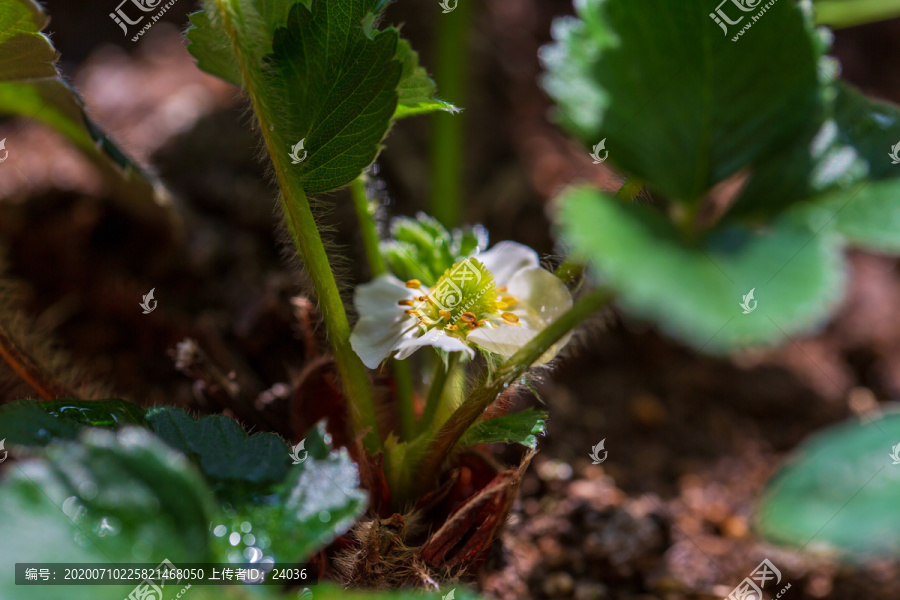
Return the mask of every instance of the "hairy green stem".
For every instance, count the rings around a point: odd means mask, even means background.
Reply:
[[[462,219],[461,208],[464,191],[464,159],[463,122],[458,115],[441,112],[433,115],[433,128],[431,138],[431,214],[448,228],[458,227]],[[467,62],[466,58],[467,28],[473,0],[461,0],[454,11],[439,16],[437,29],[435,78],[440,96],[445,100],[462,107],[466,96]]]
[[[379,237],[376,225],[371,212],[366,190],[366,175],[361,175],[352,182],[350,189],[358,221],[370,272],[373,279],[387,273],[387,267],[379,247]]]
[[[243,45],[248,40],[238,39],[243,31],[239,24],[239,4],[229,0],[214,0],[231,41],[248,95],[275,172],[282,193],[281,202],[286,224],[295,248],[307,271],[314,286],[323,320],[344,390],[354,435],[363,435],[363,445],[372,455],[380,450],[381,444],[375,413],[372,387],[365,367],[350,346],[350,328],[345,309],[316,221],[305,193],[288,166],[288,143],[282,139],[260,90],[262,85],[260,72],[253,70],[256,63],[253,56],[247,54]]]
[[[833,28],[844,28],[893,18],[900,17],[900,0],[820,0],[814,3],[816,19],[816,23],[820,25],[826,25]]]
[[[615,196],[617,199],[625,201],[633,201],[638,195],[644,186],[643,182],[633,177],[629,177],[618,191]]]
[[[436,478],[442,464],[458,441],[468,429],[496,399],[503,390],[518,379],[536,361],[550,348],[569,332],[593,314],[607,305],[612,298],[612,293],[605,289],[597,289],[579,299],[573,306],[506,361],[501,366],[492,378],[471,392],[464,402],[450,417],[438,433],[417,469],[417,476],[414,481],[428,482]]]

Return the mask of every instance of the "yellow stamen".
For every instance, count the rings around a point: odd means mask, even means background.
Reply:
[[[459,328],[455,325],[448,325],[444,328],[447,330],[453,331],[457,331],[458,329]]]
[[[496,301],[496,306],[498,310],[502,310],[507,308],[510,306],[506,303],[501,301]]]
[[[408,299],[403,299],[405,300],[400,300],[398,303],[399,306],[414,306],[415,304],[414,300]]]
[[[501,316],[504,322],[511,325],[520,325],[518,316],[512,313],[508,312],[504,312]]]
[[[496,290],[499,293],[505,293],[508,289],[508,287],[506,286],[499,286],[501,287],[497,287]]]
[[[466,312],[462,314],[460,318],[464,321],[468,322],[469,324],[474,323],[477,319],[476,315],[474,313],[470,312]]]
[[[413,289],[417,289],[421,288],[421,284],[422,285],[420,281],[416,279],[411,279],[406,282],[405,286],[408,288]]]
[[[404,311],[405,314],[410,315],[414,315],[418,316],[419,315],[419,311],[415,309],[408,309]]]
[[[449,319],[452,315],[453,314],[449,311],[445,310],[439,310],[439,316],[443,319]]]

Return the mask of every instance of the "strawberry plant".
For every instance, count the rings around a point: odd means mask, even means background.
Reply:
[[[470,598],[468,591],[444,593],[479,567],[506,519],[549,416],[543,411],[508,412],[509,400],[565,352],[575,329],[610,304],[703,352],[720,353],[790,341],[825,324],[844,292],[848,246],[900,254],[897,170],[886,155],[900,137],[900,109],[868,98],[839,79],[839,65],[828,56],[829,32],[816,26],[810,2],[775,1],[743,28],[716,16],[716,0],[645,0],[639,8],[623,0],[580,0],[574,17],[560,18],[541,54],[544,88],[555,103],[556,122],[595,153],[602,149],[626,181],[618,190],[577,184],[559,196],[557,234],[569,256],[554,271],[528,246],[509,241],[494,243],[483,226],[457,227],[459,189],[438,193],[441,218],[393,216],[387,236],[376,227],[369,192],[371,168],[397,121],[436,113],[451,120],[461,109],[443,99],[410,43],[383,20],[388,0],[204,0],[185,35],[197,67],[237,87],[245,97],[278,193],[277,206],[294,253],[312,283],[336,375],[335,386],[320,385],[297,406],[317,416],[305,431],[249,433],[233,418],[112,399],[79,385],[61,360],[45,361],[20,328],[0,320],[0,356],[33,393],[0,406],[1,434],[16,459],[0,485],[6,503],[0,538],[26,541],[0,545],[4,562],[314,563],[327,584],[315,589],[316,598],[356,597],[342,588],[421,588],[436,596]],[[43,99],[53,108],[45,119],[107,170],[135,211],[160,212],[155,182],[129,162],[89,120],[77,96],[55,71],[56,52],[40,32],[46,16],[32,0],[0,0],[0,46],[22,58],[0,62],[0,109],[24,115]],[[320,216],[335,191],[348,187],[372,280],[355,285],[349,311]],[[788,506],[814,486],[790,468],[761,511],[761,532],[795,542],[815,520],[797,522]],[[196,587],[190,597],[258,598],[303,597],[304,591],[252,586]],[[499,468],[481,447],[499,442],[523,446],[520,464]],[[66,586],[66,598],[121,598],[130,586]],[[434,177],[441,182],[454,175],[458,139]],[[7,572],[0,579],[3,598],[25,597]],[[57,598],[60,590],[52,586],[28,588],[29,598]],[[832,539],[854,547],[855,533],[844,528]],[[826,21],[839,24],[847,15],[829,5]],[[406,598],[409,593],[385,591],[359,597]]]

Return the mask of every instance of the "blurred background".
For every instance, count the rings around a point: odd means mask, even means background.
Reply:
[[[285,257],[274,197],[247,106],[235,89],[199,71],[185,48],[182,31],[196,2],[180,0],[136,43],[110,19],[115,0],[46,0],[50,35],[61,56],[60,69],[82,94],[91,116],[132,156],[158,174],[172,193],[183,222],[181,232],[166,231],[120,211],[109,199],[95,170],[63,138],[31,118],[0,121],[10,158],[0,166],[0,250],[27,313],[112,393],[148,405],[163,403],[215,410],[198,390],[215,373],[231,375],[245,401],[226,410],[261,430],[288,414],[305,379],[315,319],[302,274]],[[900,569],[886,561],[844,567],[828,559],[803,557],[759,543],[749,529],[754,500],[785,455],[809,434],[843,419],[878,409],[900,397],[900,273],[893,259],[854,252],[847,294],[838,316],[818,336],[718,360],[698,355],[618,312],[603,314],[578,335],[561,367],[538,388],[540,399],[551,413],[548,429],[508,526],[478,581],[487,597],[663,600],[724,598],[766,556],[792,585],[788,599],[900,598]],[[387,9],[386,23],[399,24],[439,83],[439,96],[466,109],[443,124],[425,116],[403,121],[394,130],[378,163],[376,184],[385,227],[390,216],[432,212],[449,222],[486,224],[494,242],[509,238],[533,246],[553,264],[563,251],[552,239],[553,197],[568,183],[586,179],[615,190],[622,179],[556,128],[549,116],[550,103],[539,87],[538,48],[549,40],[552,19],[573,12],[569,0],[485,0],[459,9],[448,26],[437,2],[400,0]],[[845,78],[871,96],[900,103],[900,20],[836,31],[832,54],[840,60]],[[362,255],[351,202],[343,192],[326,198],[322,220],[334,228],[335,251],[346,287],[368,279]],[[190,337],[206,356],[203,367],[176,364],[175,346]],[[465,201],[460,215],[440,200],[447,187],[457,186]],[[152,287],[160,309],[143,316],[137,304]],[[609,454],[603,465],[592,465],[588,453],[602,439]],[[447,181],[446,162],[459,159],[464,177]]]

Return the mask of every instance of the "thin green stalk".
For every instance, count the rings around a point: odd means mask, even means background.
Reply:
[[[388,273],[387,265],[380,251],[377,227],[370,210],[370,204],[366,191],[366,175],[360,175],[351,185],[350,189],[364,245],[365,252],[372,278]],[[414,392],[410,367],[406,361],[392,360],[392,368],[396,387],[397,403],[402,439],[409,440],[415,435],[415,417],[413,405],[413,396]]]
[[[426,431],[430,428],[442,400],[449,375],[452,371],[457,363],[458,353],[451,354],[447,365],[445,366],[442,360],[436,360],[436,366],[434,374],[429,385],[429,390],[422,418],[419,425],[419,433]]]
[[[405,360],[393,360],[391,361],[398,402],[398,410],[400,418],[401,435],[403,440],[410,440],[415,436],[416,430],[416,422],[413,404],[414,389],[412,377],[412,373],[409,362]]]
[[[238,39],[241,30],[232,11],[240,9],[230,0],[214,0],[230,37],[246,90],[255,114],[282,193],[282,208],[290,235],[299,256],[306,268],[315,289],[323,319],[343,386],[354,434],[364,434],[363,443],[367,451],[374,454],[380,450],[381,444],[375,413],[373,392],[366,369],[350,345],[350,327],[338,287],[318,228],[307,198],[300,184],[292,179],[288,163],[287,142],[282,139],[260,93],[256,73],[249,68],[254,59],[245,53],[242,43],[247,41]]]
[[[364,245],[365,252],[371,274],[373,279],[387,273],[387,267],[379,247],[379,237],[376,225],[371,213],[367,195],[365,175],[360,175],[351,184],[350,189]]]
[[[449,228],[457,227],[462,220],[461,210],[464,187],[464,155],[463,122],[459,116],[443,112],[433,115],[433,126],[431,142],[431,214]],[[435,54],[436,58],[435,78],[439,95],[442,99],[462,107],[466,98],[467,68],[466,52],[467,42],[467,28],[471,7],[475,0],[459,0],[457,8],[451,12],[439,15]]]
[[[417,469],[417,476],[414,481],[431,481],[436,477],[443,462],[449,455],[456,443],[468,429],[496,399],[503,390],[518,379],[536,361],[550,348],[570,331],[611,301],[613,295],[608,290],[599,289],[591,292],[581,298],[566,312],[501,365],[495,376],[474,390],[441,428]]]
[[[817,24],[837,28],[850,27],[893,18],[900,17],[900,0],[820,0],[814,3]]]

